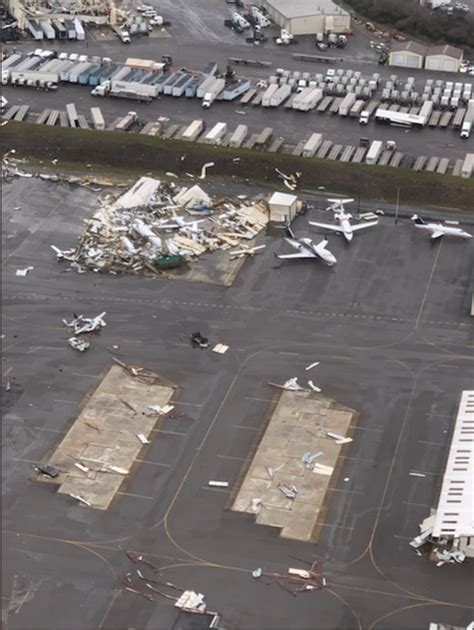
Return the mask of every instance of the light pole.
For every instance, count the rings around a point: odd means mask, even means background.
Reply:
[[[400,189],[398,186],[397,188],[396,206],[395,213],[395,225],[397,225],[398,221],[399,210],[400,194]]]

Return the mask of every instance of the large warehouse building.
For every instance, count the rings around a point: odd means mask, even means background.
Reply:
[[[426,53],[425,65],[425,69],[448,72],[458,72],[463,60],[463,52],[462,50],[449,45],[434,46],[429,48]]]
[[[424,61],[427,50],[426,46],[413,41],[407,41],[394,44],[389,55],[389,65],[409,68],[422,69],[424,65]]]
[[[336,33],[343,33],[350,30],[350,14],[337,5],[331,0],[262,0],[261,4],[266,10],[274,22],[294,35],[307,35],[330,31]]]

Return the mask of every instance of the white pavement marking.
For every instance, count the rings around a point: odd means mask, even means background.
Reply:
[[[430,505],[417,503],[406,501],[402,501],[403,504],[408,505],[425,508],[430,509],[431,507]]]
[[[207,490],[217,492],[229,494],[229,489],[217,488],[204,486],[200,488],[203,490]]]
[[[398,535],[393,535],[394,538],[404,540],[413,540],[413,537],[404,536]]]
[[[243,399],[248,400],[249,400],[261,402],[271,403],[273,402],[275,403],[278,402],[271,399],[258,398],[252,397],[246,397]]]
[[[427,445],[431,445],[440,447],[444,447],[447,445],[445,444],[438,443],[432,442],[419,440],[418,443],[424,444]]]
[[[186,437],[188,434],[180,432],[170,431],[171,430],[156,429],[152,429],[152,432],[156,432],[161,433],[173,435],[184,437]]]
[[[443,474],[441,473],[431,472],[425,471],[411,470],[409,473],[410,475],[415,476],[423,475],[434,476],[440,476]]]
[[[148,496],[131,493],[125,492],[117,492],[117,494],[124,496],[126,496],[143,499],[149,500],[153,500],[155,497]]]
[[[173,404],[177,405],[190,406],[198,407],[202,407],[203,405],[199,403],[195,403],[180,401],[172,400]]]
[[[159,462],[155,462],[148,460],[136,459],[135,462],[146,464],[159,466],[164,467],[170,467],[171,465],[172,464],[168,464]]]
[[[335,491],[333,492],[338,492],[352,494],[360,495],[364,495],[367,493],[363,492],[350,490],[334,488],[332,487],[328,487],[328,490]]]
[[[88,374],[82,373],[78,373],[74,372],[73,371],[72,376],[76,376],[80,377],[89,378],[95,379],[99,377],[99,375]]]
[[[219,454],[216,456],[219,458],[232,460],[239,461],[245,461],[246,458],[237,457]]]
[[[42,427],[35,426],[32,428],[39,431],[53,432],[54,433],[63,434],[66,432],[57,429],[53,429]]]
[[[232,425],[232,428],[240,429],[244,429],[249,430],[256,431],[259,429],[255,427],[254,427],[239,425]]]
[[[77,405],[78,405],[78,402],[76,401],[71,401],[60,399],[54,399],[54,401],[53,402],[66,404]]]

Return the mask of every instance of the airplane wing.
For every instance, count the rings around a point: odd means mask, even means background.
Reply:
[[[437,239],[443,236],[444,234],[444,232],[440,231],[434,231],[430,236],[430,237],[432,240]]]
[[[299,253],[289,254],[276,254],[277,258],[282,259],[306,259],[310,258],[313,259],[317,257],[315,255],[310,253],[311,252],[297,252]]]
[[[361,223],[354,225],[351,226],[352,231],[355,231],[364,229],[378,224],[378,220],[374,221],[373,221],[365,223]]]
[[[339,225],[321,223],[309,221],[308,223],[313,226],[319,227],[337,232],[342,232],[341,226]]]

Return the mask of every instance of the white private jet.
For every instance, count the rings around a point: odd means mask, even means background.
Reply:
[[[351,224],[352,215],[345,211],[344,205],[353,202],[355,199],[327,199],[332,204],[326,209],[334,211],[334,217],[338,224],[328,224],[309,221],[310,225],[333,231],[337,233],[342,233],[347,241],[351,241],[353,237],[354,232],[368,228],[378,224],[378,220],[368,222],[355,225]]]
[[[437,239],[445,235],[460,237],[466,239],[472,238],[472,234],[469,233],[460,228],[445,225],[440,222],[436,223],[427,223],[415,213],[411,218],[414,222],[415,227],[426,231],[430,233],[430,237],[432,240]]]
[[[292,230],[288,226],[287,230],[290,237],[285,237],[285,241],[292,247],[297,250],[297,253],[291,254],[276,254],[277,258],[284,260],[306,259],[310,258],[317,259],[321,259],[326,265],[331,266],[335,265],[337,261],[334,255],[326,248],[328,241],[324,240],[317,244],[314,244],[310,238],[296,238]]]

